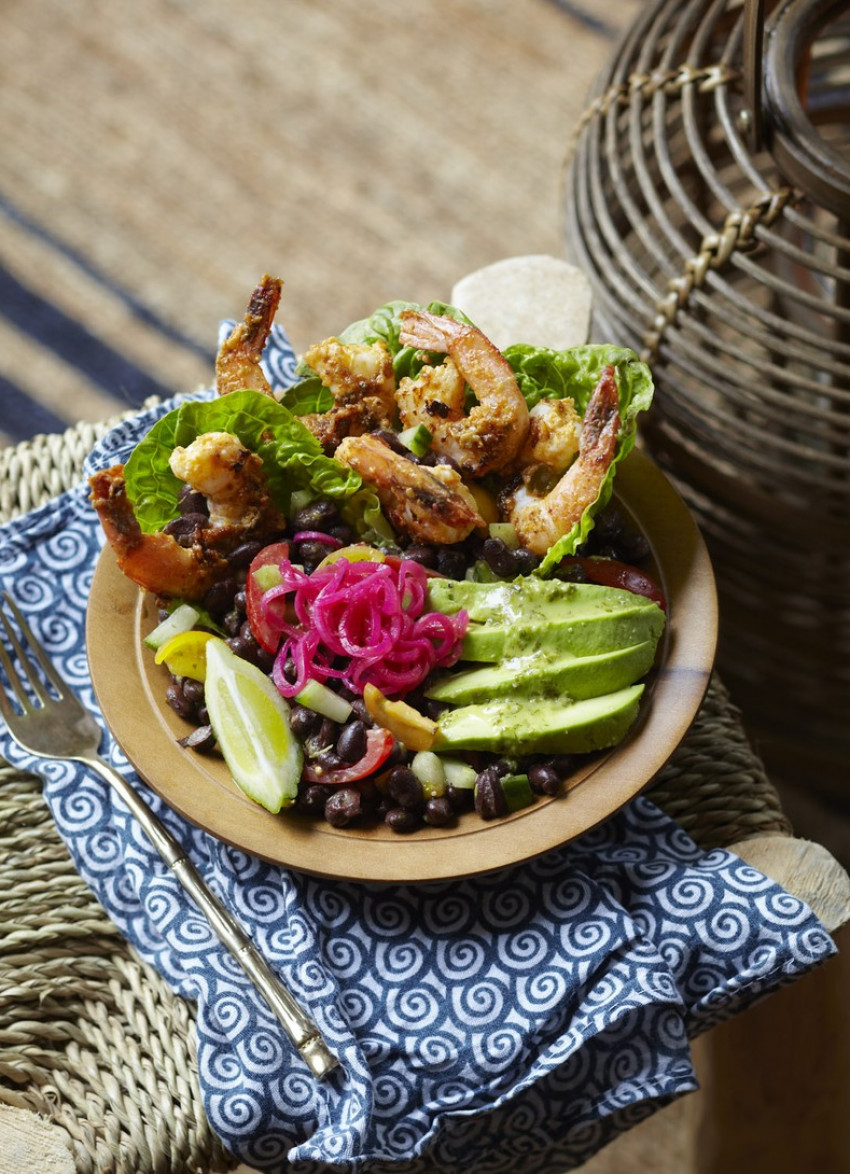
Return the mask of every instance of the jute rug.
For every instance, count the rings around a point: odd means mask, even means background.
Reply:
[[[281,316],[299,350],[393,298],[443,298],[464,273],[505,256],[533,252],[562,253],[562,171],[575,124],[597,72],[639,7],[639,0],[364,0],[257,0],[248,7],[219,0],[90,0],[84,7],[57,0],[7,0],[0,15],[0,113],[4,130],[0,193],[0,442],[7,443],[113,413],[147,398],[209,384],[218,320],[241,314],[255,280],[267,269],[286,281]]]

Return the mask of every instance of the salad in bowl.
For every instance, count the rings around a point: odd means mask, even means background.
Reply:
[[[637,416],[651,405],[653,385],[648,368],[626,347],[585,345],[559,350],[518,342],[501,350],[455,306],[394,302],[304,352],[293,385],[273,389],[260,363],[281,295],[281,281],[266,275],[254,291],[247,312],[218,349],[214,399],[186,401],[158,421],[125,462],[91,477],[91,499],[122,573],[156,598],[160,621],[144,640],[159,665],[168,704],[187,722],[186,752],[223,755],[235,782],[250,799],[283,818],[323,819],[337,828],[382,823],[398,834],[451,825],[468,810],[492,820],[559,793],[579,761],[619,744],[633,725],[665,625],[665,599],[645,567],[646,544],[611,501],[617,468],[634,446]]]

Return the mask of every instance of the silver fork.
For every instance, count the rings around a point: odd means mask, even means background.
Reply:
[[[100,756],[101,731],[92,715],[87,711],[50,662],[43,648],[39,645],[8,592],[2,594],[29,649],[28,656],[8,616],[0,608],[0,619],[8,642],[23,670],[23,676],[16,670],[6,647],[0,641],[0,658],[12,695],[0,686],[0,710],[13,739],[27,752],[42,758],[77,761],[91,767],[120,794],[169,868],[203,913],[219,938],[260,992],[313,1074],[321,1080],[339,1064],[324,1042],[314,1021],[303,1011],[230,912],[209,889],[177,841],[158,820],[133,787]],[[43,680],[34,662],[40,667]]]

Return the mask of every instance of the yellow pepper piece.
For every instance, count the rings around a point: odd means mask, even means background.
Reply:
[[[397,741],[401,742],[406,748],[415,751],[430,750],[436,738],[437,730],[436,723],[405,702],[388,700],[378,688],[371,684],[366,684],[363,691],[363,699],[367,712],[374,723],[389,730]]]
[[[175,676],[187,677],[197,681],[204,682],[206,678],[206,647],[212,636],[211,632],[192,630],[174,636],[160,647],[155,654],[155,664],[164,663]]]

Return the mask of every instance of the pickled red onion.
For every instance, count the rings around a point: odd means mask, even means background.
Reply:
[[[427,574],[417,562],[403,559],[394,564],[339,559],[309,575],[286,559],[280,563],[281,583],[267,590],[259,600],[264,620],[280,632],[282,640],[271,675],[284,698],[297,695],[310,679],[322,682],[336,676],[353,692],[361,693],[368,682],[388,696],[402,696],[419,686],[436,666],[452,666],[459,658],[469,616],[463,611],[452,617],[436,612],[424,612],[427,587]]]

